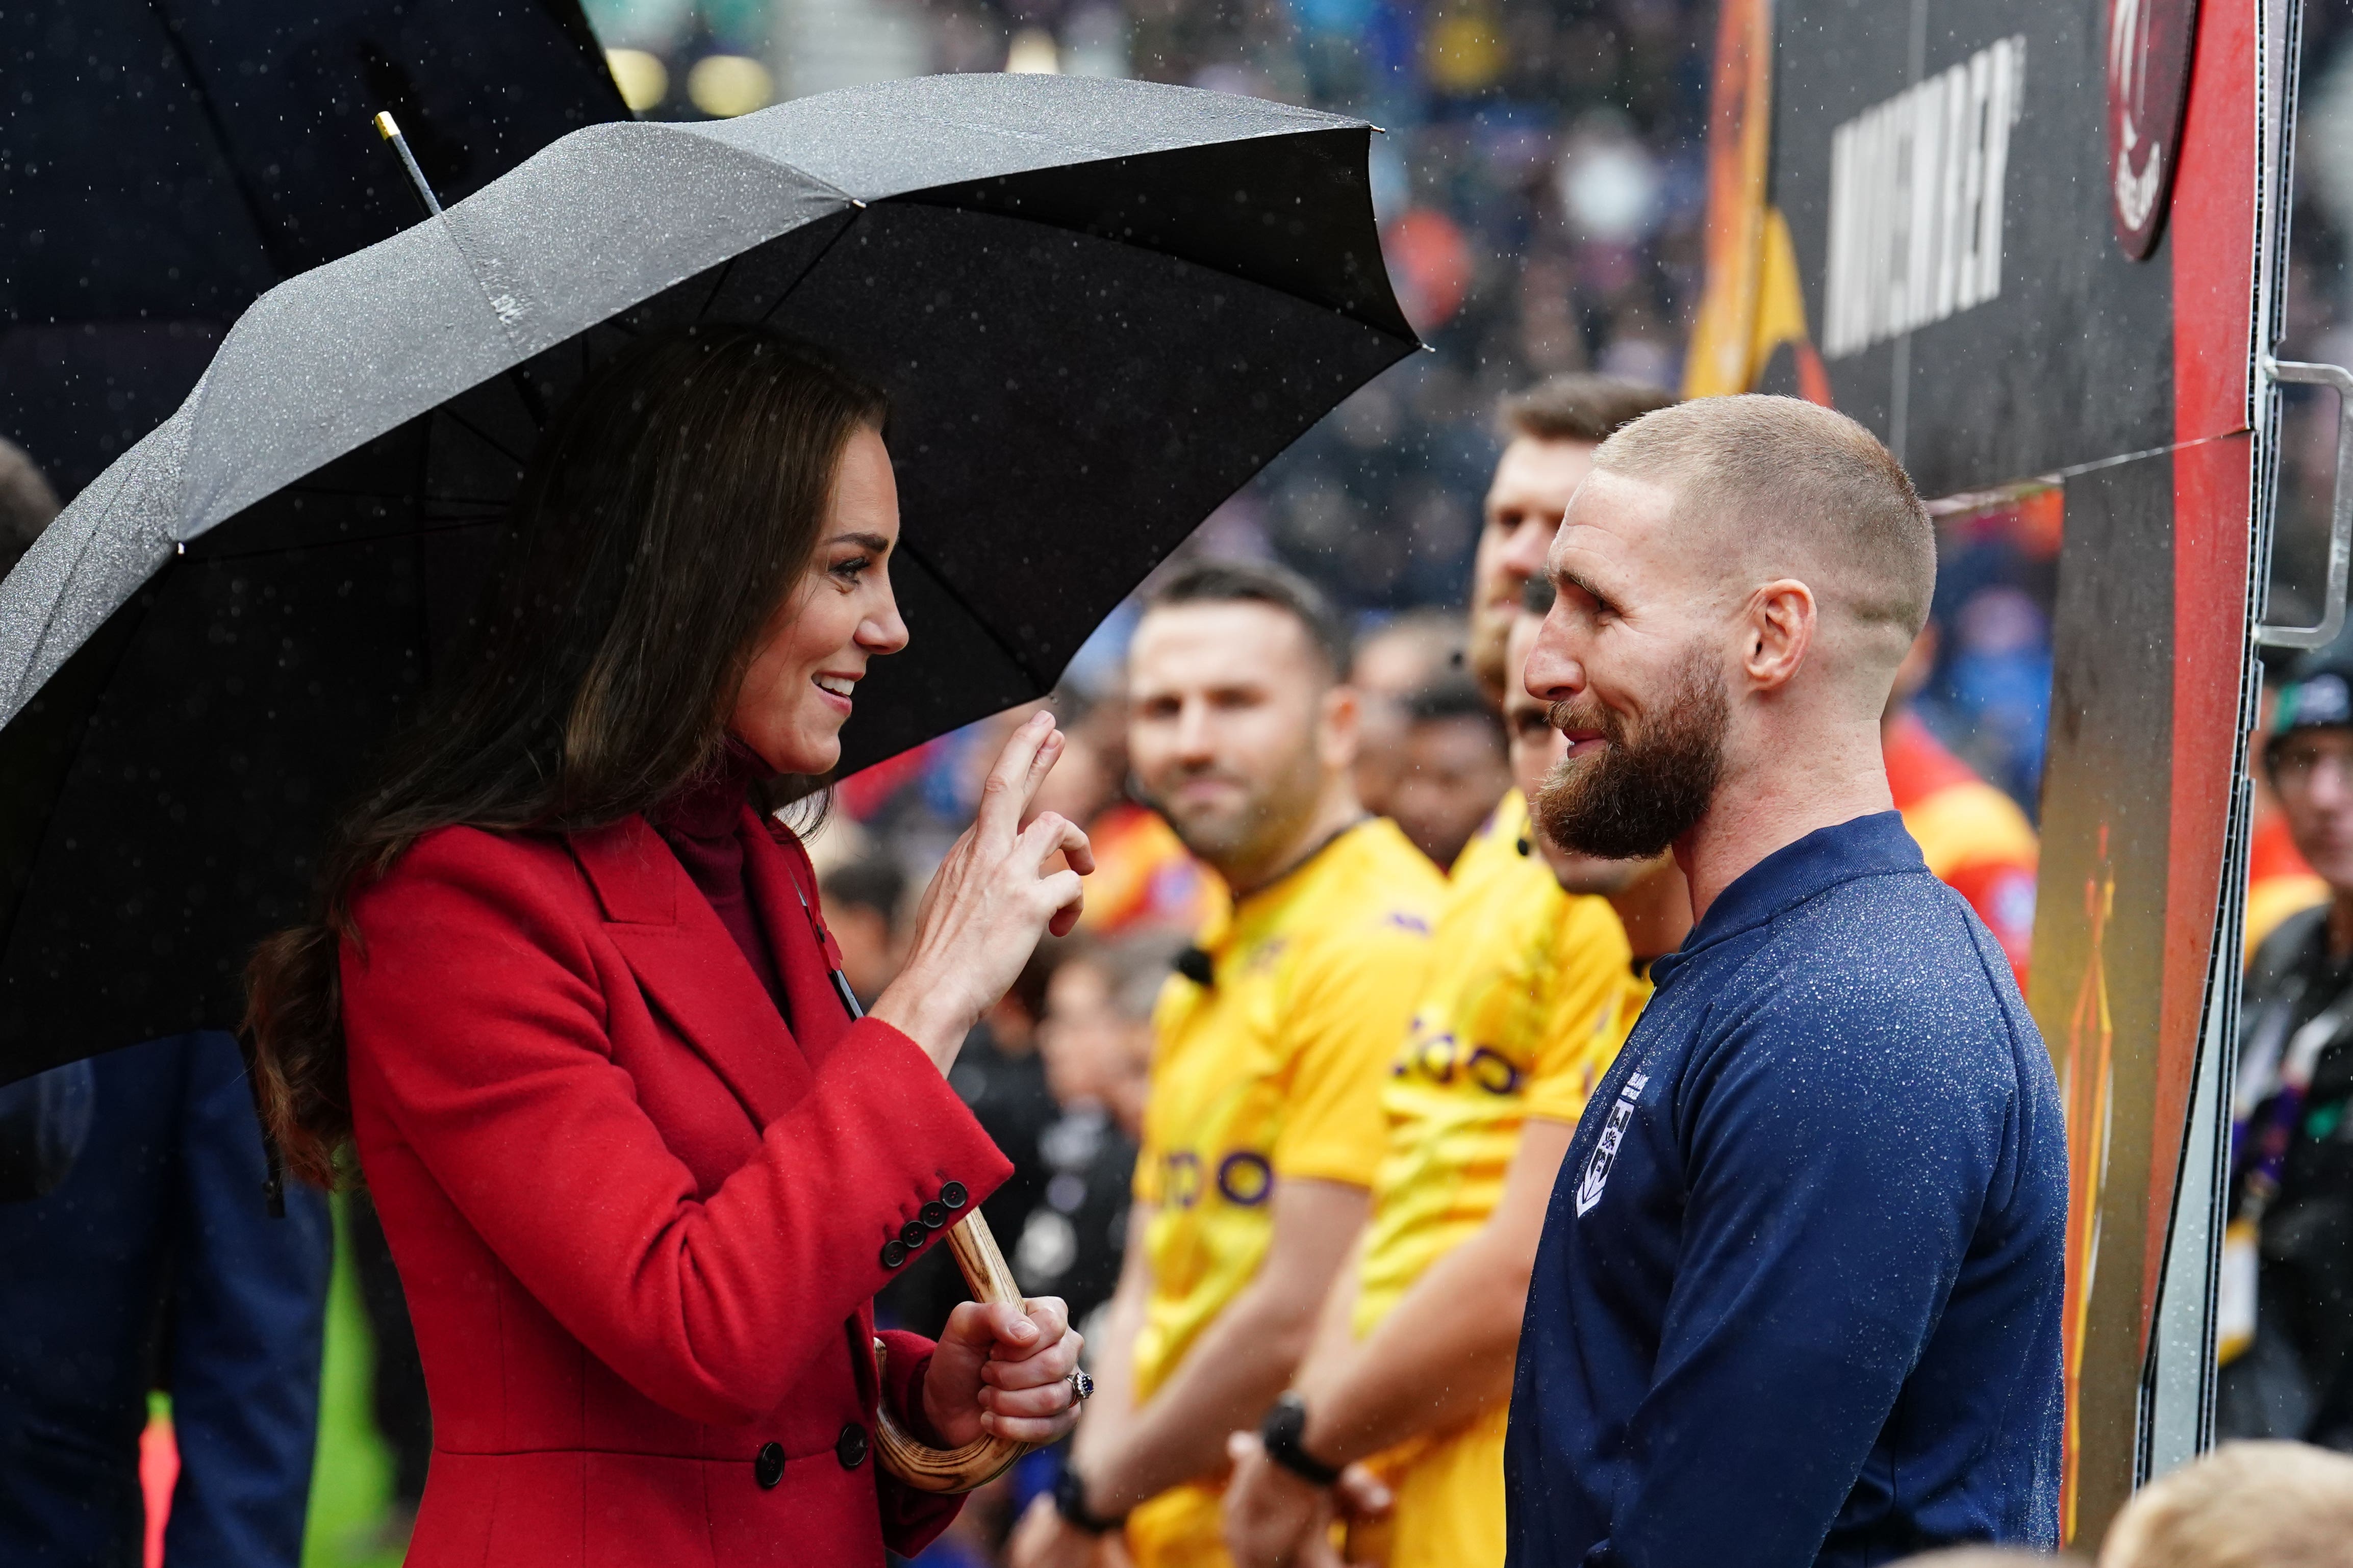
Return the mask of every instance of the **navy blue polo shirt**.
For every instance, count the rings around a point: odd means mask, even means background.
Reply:
[[[1589,1103],[1556,1183],[1527,1298],[1504,1458],[1511,1567],[1859,1568],[1960,1540],[2055,1546],[2063,1417],[2061,1336],[2067,1159],[2053,1069],[2000,948],[1959,896],[1931,877],[1898,815],[1889,811],[1819,830],[1758,862],[1717,899],[1678,952],[1658,962],[1656,995]]]

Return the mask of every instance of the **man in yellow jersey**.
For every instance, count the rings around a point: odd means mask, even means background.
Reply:
[[[1344,1342],[1334,1344],[1335,1313],[1296,1389],[1269,1414],[1259,1443],[1237,1443],[1238,1469],[1227,1498],[1227,1537],[1240,1568],[1274,1568],[1292,1560],[1331,1517],[1322,1483],[1348,1463],[1368,1458],[1394,1490],[1388,1568],[1488,1568],[1504,1558],[1502,1445],[1525,1286],[1555,1175],[1587,1098],[1630,1029],[1641,999],[1630,991],[1630,945],[1603,898],[1569,892],[1525,830],[1525,792],[1537,790],[1567,749],[1546,708],[1512,681],[1506,709],[1517,811],[1497,816],[1504,852],[1465,862],[1435,933],[1430,977],[1382,1096],[1389,1136]],[[1540,621],[1524,614],[1507,646],[1514,669],[1524,661]],[[1562,869],[1582,877],[1598,868],[1562,855]],[[1361,1536],[1350,1543],[1356,1559],[1373,1541]]]
[[[1551,591],[1545,575],[1546,557],[1576,489],[1591,470],[1598,445],[1627,422],[1678,401],[1664,390],[1609,376],[1570,373],[1551,378],[1504,401],[1500,413],[1508,439],[1485,500],[1472,588],[1468,662],[1499,711],[1520,691],[1519,664],[1508,661],[1505,646],[1532,594],[1540,599],[1535,614],[1549,608]],[[1451,879],[1458,889],[1521,857],[1526,845],[1547,856],[1567,890],[1608,896],[1632,946],[1633,966],[1628,978],[1628,1027],[1649,994],[1648,963],[1675,948],[1690,923],[1687,890],[1670,856],[1641,863],[1606,863],[1567,854],[1530,831],[1525,796],[1517,788],[1507,794],[1460,857]]]
[[[1129,668],[1131,764],[1144,791],[1233,894],[1230,911],[1211,921],[1162,994],[1124,1271],[1108,1313],[1094,1396],[1057,1494],[1024,1518],[1012,1554],[1019,1568],[1075,1568],[1120,1526],[1138,1568],[1223,1568],[1219,1511],[1229,1432],[1253,1426],[1293,1378],[1332,1286],[1362,1228],[1384,1146],[1380,1089],[1428,968],[1429,933],[1445,889],[1440,874],[1392,824],[1362,812],[1352,782],[1356,699],[1343,683],[1346,637],[1314,589],[1285,572],[1208,561],[1179,571],[1155,594],[1134,637]]]
[[[1484,500],[1472,585],[1468,664],[1498,712],[1504,704],[1507,684],[1506,643],[1520,609],[1524,584],[1543,575],[1546,552],[1577,488],[1590,470],[1597,447],[1621,425],[1677,400],[1661,389],[1609,376],[1575,373],[1553,377],[1505,401],[1501,411],[1507,441]]]

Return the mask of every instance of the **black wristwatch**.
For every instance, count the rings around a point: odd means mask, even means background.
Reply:
[[[1307,1453],[1302,1445],[1308,1413],[1303,1398],[1295,1393],[1285,1393],[1276,1400],[1263,1419],[1261,1429],[1261,1441],[1270,1458],[1318,1488],[1330,1487],[1340,1478],[1342,1468],[1326,1465]]]
[[[1092,1513],[1087,1506],[1084,1479],[1074,1468],[1066,1463],[1056,1479],[1052,1493],[1056,1512],[1068,1523],[1091,1535],[1101,1536],[1121,1528],[1124,1521],[1122,1518],[1103,1518]]]

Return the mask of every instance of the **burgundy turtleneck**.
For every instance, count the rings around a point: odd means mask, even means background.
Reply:
[[[731,735],[717,766],[658,805],[648,817],[712,909],[781,1011],[785,1005],[782,982],[748,887],[739,826],[753,784],[774,772],[747,745]]]

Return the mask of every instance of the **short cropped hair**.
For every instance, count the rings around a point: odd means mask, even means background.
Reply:
[[[1899,631],[1908,646],[1927,619],[1936,575],[1935,533],[1928,515],[1904,468],[1868,429],[1843,414],[1793,397],[1750,394],[1698,399],[1645,415],[1604,441],[1595,457],[1596,468],[1672,489],[1678,519],[1728,523],[1752,538],[1768,518],[1810,542],[1826,559],[1856,568],[1844,607],[1865,623]]]
[[[1540,441],[1579,441],[1600,444],[1621,427],[1646,414],[1674,405],[1679,399],[1665,390],[1619,377],[1584,373],[1559,374],[1505,397],[1498,408],[1504,429],[1512,436]]]
[[[1148,595],[1146,611],[1192,605],[1250,603],[1268,605],[1294,617],[1307,634],[1311,649],[1335,682],[1346,679],[1354,647],[1349,628],[1325,595],[1303,576],[1274,563],[1204,557],[1177,567]]]
[[[2148,1485],[2129,1503],[2111,1529],[2102,1568],[2333,1568],[2344,1563],[2353,1534],[2353,1458],[2293,1441],[2232,1442]]]

